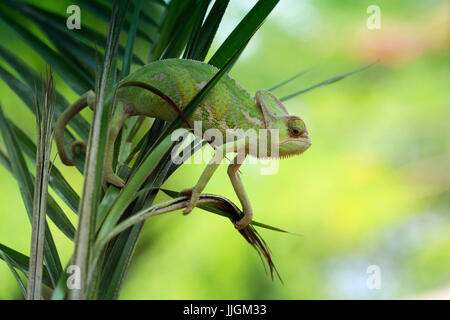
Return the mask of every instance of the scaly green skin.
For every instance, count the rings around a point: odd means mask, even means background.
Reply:
[[[226,74],[211,90],[198,106],[194,113],[186,119],[185,127],[194,128],[194,121],[201,121],[202,127],[201,132],[193,132],[202,136],[207,129],[218,129],[222,135],[222,141],[214,140],[214,147],[221,147],[205,169],[195,187],[181,192],[191,196],[190,203],[183,213],[188,214],[195,206],[201,193],[226,153],[235,152],[256,156],[283,157],[303,153],[311,144],[304,122],[298,117],[289,115],[286,109],[274,95],[264,90],[257,91],[255,99],[233,79]],[[104,181],[122,188],[125,183],[113,172],[112,165],[115,140],[125,120],[131,116],[138,115],[173,121],[195,96],[218,71],[218,69],[205,63],[191,60],[169,59],[154,62],[140,68],[119,82],[115,104],[115,109],[109,128],[104,167]],[[278,154],[274,153],[267,144],[268,154],[263,155],[250,151],[248,138],[244,138],[232,143],[225,141],[227,129],[253,130],[257,132],[261,129],[278,129]],[[58,120],[55,129],[55,137],[61,159],[66,165],[72,165],[65,152],[63,145],[64,130],[67,123],[73,116],[86,106],[95,107],[95,94],[91,91],[84,95],[64,112]],[[252,210],[238,173],[242,161],[234,161],[229,165],[228,174],[243,208],[244,217],[235,224],[238,229],[244,228],[252,220]],[[166,97],[141,87],[127,85],[137,83],[144,84],[155,89]]]
[[[260,129],[264,127],[262,115],[249,93],[233,79],[225,75],[212,89],[199,105],[193,115],[188,118],[191,128],[195,121],[201,120],[204,131],[211,128],[219,129],[225,136],[225,130],[234,128],[247,129]],[[155,62],[144,66],[120,81],[119,85],[132,81],[142,82],[152,86],[169,96],[182,111],[194,97],[216,73],[218,69],[208,64],[191,60],[169,59]],[[149,91],[136,87],[126,87],[118,91],[117,100],[122,102],[132,110],[138,114],[165,120],[170,122],[178,116],[177,112],[165,101],[160,97]]]

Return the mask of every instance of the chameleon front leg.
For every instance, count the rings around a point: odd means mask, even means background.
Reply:
[[[238,197],[242,206],[242,210],[245,216],[235,223],[235,227],[240,230],[246,227],[251,221],[253,217],[253,211],[249,200],[246,193],[241,179],[238,173],[238,171],[242,163],[237,160],[241,157],[238,155],[229,166],[227,172],[228,174],[236,194]]]
[[[227,153],[236,152],[238,153],[245,152],[246,146],[246,139],[242,139],[234,142],[227,143],[217,150],[213,158],[212,158],[203,172],[197,183],[193,188],[183,190],[179,193],[185,195],[190,195],[190,201],[183,213],[185,215],[189,214],[197,204],[201,193],[223,159]],[[239,176],[237,175],[237,171],[240,166],[235,160],[230,166],[228,170],[230,178],[236,193],[243,207],[244,217],[235,224],[236,228],[241,229],[247,226],[252,218],[252,210]]]

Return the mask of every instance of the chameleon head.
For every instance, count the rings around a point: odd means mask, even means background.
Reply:
[[[256,94],[256,102],[262,112],[266,128],[269,129],[278,129],[278,156],[281,158],[301,154],[311,146],[311,141],[305,124],[303,120],[296,116],[289,115],[286,109],[279,99],[274,96],[271,92],[264,90],[259,90]],[[270,152],[271,156],[275,156],[273,152]]]

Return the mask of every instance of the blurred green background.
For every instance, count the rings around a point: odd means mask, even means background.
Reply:
[[[449,1],[402,1],[282,0],[253,39],[230,74],[250,92],[271,87],[304,69],[314,67],[310,72],[274,93],[280,97],[381,58],[380,64],[338,83],[309,92],[284,103],[291,114],[302,116],[308,127],[314,144],[304,155],[280,161],[278,174],[260,175],[260,165],[248,164],[241,168],[243,180],[254,209],[255,219],[303,235],[298,237],[265,230],[259,230],[272,250],[274,260],[284,280],[284,285],[267,277],[256,253],[227,220],[197,209],[187,217],[174,213],[154,218],[146,223],[123,287],[121,299],[311,299],[450,298],[450,118]],[[31,230],[16,181],[0,166],[0,242],[26,254],[29,250]],[[7,114],[33,137],[35,129],[33,115],[4,83],[0,80],[0,100]],[[0,22],[0,41],[25,59],[39,72],[46,70],[43,60],[27,51],[27,45]],[[213,52],[256,1],[231,1],[212,51]],[[179,190],[193,185],[205,166],[198,164],[185,164],[165,184],[168,189]],[[20,298],[21,294],[13,276],[4,262],[0,262],[0,299]],[[238,202],[223,165],[204,191],[220,194]],[[381,30],[369,30],[365,24],[369,16],[365,9],[374,3],[381,8]],[[64,264],[69,258],[73,249],[70,242],[56,228],[52,228]],[[81,176],[75,169],[63,166],[58,158],[55,162],[77,191],[81,190]],[[367,289],[367,267],[377,265],[381,273],[381,289]],[[63,14],[70,1],[47,1],[42,5]],[[58,80],[55,87],[71,101],[78,99],[75,93]],[[90,15],[82,12],[82,23],[89,23]],[[168,199],[160,194],[156,202]]]

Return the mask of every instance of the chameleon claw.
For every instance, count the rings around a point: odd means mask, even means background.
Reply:
[[[182,214],[185,215],[187,215],[192,212],[193,208],[194,208],[197,201],[195,200],[191,197],[190,201],[189,199],[189,203],[188,205],[185,209]]]
[[[179,192],[180,195],[190,197],[189,203],[183,212],[183,215],[188,215],[193,209],[196,205],[197,202],[199,198],[199,194],[197,194],[194,190],[194,188],[187,188],[189,189],[185,189]]]
[[[184,189],[179,192],[179,195],[182,196],[192,196],[193,190],[193,188],[186,188],[188,189]]]
[[[237,230],[241,230],[247,227],[249,224],[251,220],[247,221],[244,221],[245,217],[241,219],[234,224],[234,225]]]
[[[114,173],[113,172],[105,174],[103,183],[104,185],[105,190],[109,184],[113,185],[119,188],[123,188],[125,186],[125,182],[118,176]]]
[[[246,214],[244,212],[244,216],[234,224],[234,225],[237,230],[241,230],[247,227],[250,223],[252,221],[253,215],[252,213]]]

